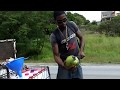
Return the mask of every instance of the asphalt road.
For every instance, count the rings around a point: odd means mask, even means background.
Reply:
[[[120,65],[118,64],[81,64],[81,65],[83,69],[83,78],[86,79],[120,79]],[[58,68],[56,64],[54,63],[50,64],[52,63],[24,63],[28,66],[31,67],[35,67],[40,68],[42,66],[49,66],[51,77],[51,79],[56,79],[57,69]]]

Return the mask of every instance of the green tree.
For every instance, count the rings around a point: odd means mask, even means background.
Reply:
[[[0,39],[10,39],[12,38],[16,39],[17,43],[17,48],[18,54],[16,55],[21,56],[27,56],[36,54],[36,55],[40,54],[40,51],[41,53],[43,46],[44,48],[44,43],[47,37],[46,36],[47,34],[45,32],[46,27],[48,30],[52,30],[54,27],[55,26],[51,24],[50,25],[49,20],[52,16],[52,12],[50,11],[0,11]],[[34,54],[32,53],[30,52],[34,52]]]
[[[110,36],[120,36],[120,27],[119,29],[120,25],[120,16],[115,16],[117,17],[114,17],[110,20],[108,20],[104,22],[102,22],[99,26],[98,30],[101,34],[101,32],[105,33],[105,35]]]

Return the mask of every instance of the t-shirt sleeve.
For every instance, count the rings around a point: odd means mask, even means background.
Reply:
[[[57,41],[55,35],[52,33],[50,36],[50,42],[52,46],[54,44],[57,43]]]
[[[70,22],[74,27],[74,29],[75,27],[74,32],[80,31],[80,30],[77,25],[74,21],[70,21]]]

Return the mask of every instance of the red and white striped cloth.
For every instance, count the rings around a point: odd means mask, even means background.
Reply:
[[[30,69],[30,68],[23,70],[22,71],[22,78],[19,78],[19,76],[14,74],[15,75],[12,75],[10,79],[50,79],[49,72],[48,74],[48,69],[44,67],[40,68],[34,68]]]
[[[22,79],[49,79],[49,77],[48,70],[46,68],[42,68],[38,69],[39,68],[29,69],[30,68],[27,69],[22,71]]]

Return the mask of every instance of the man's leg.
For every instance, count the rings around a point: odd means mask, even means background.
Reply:
[[[78,65],[78,66],[75,71],[72,72],[72,78],[75,79],[83,79],[83,74],[81,65]]]
[[[57,79],[70,79],[69,71],[60,66],[58,66],[58,68]]]

